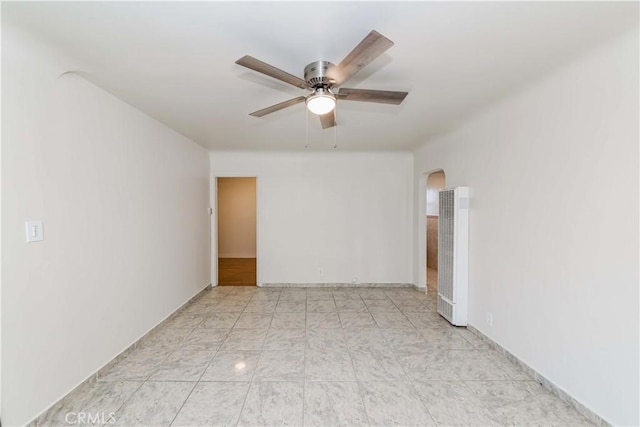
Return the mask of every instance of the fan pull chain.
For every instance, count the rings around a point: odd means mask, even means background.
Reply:
[[[308,135],[308,120],[309,112],[307,108],[305,108],[305,138],[306,136],[305,143],[305,149],[308,149],[309,142]]]
[[[337,129],[338,125],[337,114],[337,104],[334,108],[334,143],[332,148],[335,149],[337,148]]]

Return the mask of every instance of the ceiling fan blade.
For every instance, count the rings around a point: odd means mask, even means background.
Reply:
[[[394,43],[373,29],[338,65],[336,70],[337,76],[336,80],[338,85],[346,81],[364,67],[391,47]]]
[[[330,112],[326,114],[322,115],[319,116],[322,127],[324,129],[330,128],[336,125],[335,116],[335,109]]]
[[[370,102],[390,104],[398,105],[402,103],[409,92],[392,91],[357,89],[340,88],[336,97],[341,100],[351,101]]]
[[[235,62],[237,64],[261,73],[290,84],[302,89],[308,88],[309,86],[307,82],[297,77],[275,67],[259,60],[248,55],[246,55]]]
[[[256,117],[260,117],[288,107],[292,106],[305,101],[306,98],[304,96],[300,96],[271,106],[254,112],[250,113],[250,115]]]

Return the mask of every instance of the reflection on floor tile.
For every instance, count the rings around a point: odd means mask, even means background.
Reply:
[[[493,350],[466,329],[453,327],[435,312],[435,293],[426,294],[411,289],[375,288],[260,289],[249,287],[226,287],[211,289],[141,341],[136,348],[101,372],[97,382],[86,384],[59,403],[41,419],[39,425],[66,425],[65,416],[70,412],[114,413],[116,425],[190,426],[217,425],[361,426],[414,425],[488,426],[496,425],[591,425],[581,415],[543,388],[503,355]]]
[[[219,351],[215,356],[202,376],[201,381],[251,381],[260,356],[260,351]]]

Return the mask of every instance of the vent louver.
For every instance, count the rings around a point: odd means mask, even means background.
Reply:
[[[468,253],[468,191],[467,187],[452,188],[439,191],[438,245],[438,297],[437,306],[438,312],[452,324],[458,326],[467,326]]]

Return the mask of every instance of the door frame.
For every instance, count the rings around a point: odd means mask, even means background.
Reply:
[[[256,186],[256,287],[262,287],[262,282],[260,281],[261,273],[260,262],[261,258],[260,243],[260,208],[261,204],[260,199],[260,182],[257,175],[247,174],[214,174],[212,178],[210,201],[212,211],[211,216],[211,283],[212,288],[218,286],[218,237],[217,233],[218,227],[218,223],[217,182],[218,178],[254,178]]]
[[[438,168],[427,171],[421,174],[418,183],[418,217],[417,229],[418,235],[417,237],[418,241],[417,253],[418,257],[417,282],[419,287],[423,287],[428,289],[427,284],[427,263],[426,259],[427,255],[427,221],[426,217],[427,197],[427,183],[429,175],[436,172],[443,172],[445,176],[445,189],[446,187],[446,173],[444,168]]]

